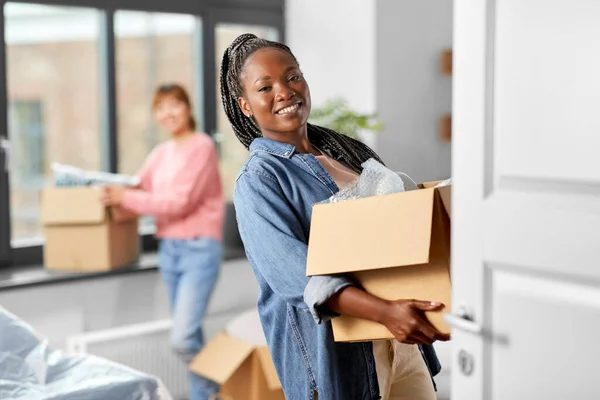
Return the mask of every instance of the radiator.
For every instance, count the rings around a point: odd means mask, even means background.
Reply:
[[[189,386],[187,365],[171,349],[169,341],[169,334],[171,327],[171,320],[161,320],[146,323],[126,326],[107,330],[90,332],[67,338],[67,351],[76,354],[91,354],[105,358],[159,378],[166,387],[174,399],[184,399],[189,397]]]

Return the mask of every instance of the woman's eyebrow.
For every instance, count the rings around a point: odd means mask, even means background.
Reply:
[[[284,75],[293,70],[298,69],[298,67],[293,65],[288,67],[284,70],[283,75]],[[254,83],[258,83],[260,81],[273,79],[269,76],[262,76],[260,77],[254,81]]]

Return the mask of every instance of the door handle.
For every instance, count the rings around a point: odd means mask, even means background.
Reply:
[[[473,321],[473,313],[468,311],[467,307],[459,307],[457,314],[449,313],[451,314],[445,314],[443,318],[448,325],[453,329],[460,330],[477,336],[482,335],[483,329],[482,325],[477,323]]]

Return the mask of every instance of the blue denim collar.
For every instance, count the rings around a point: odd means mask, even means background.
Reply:
[[[295,146],[287,143],[280,142],[262,137],[253,140],[249,148],[250,152],[254,153],[262,151],[280,157],[290,159],[296,150]]]

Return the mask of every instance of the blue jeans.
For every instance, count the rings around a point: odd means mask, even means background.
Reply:
[[[159,264],[163,279],[167,287],[172,314],[172,322],[171,343],[174,350],[178,352],[185,363],[189,364],[204,345],[202,322],[212,293],[219,275],[219,268],[221,257],[221,243],[211,238],[202,237],[193,239],[164,239],[160,241],[159,256]],[[210,396],[218,391],[218,384],[190,372],[190,385],[191,389],[190,400],[208,400]]]

